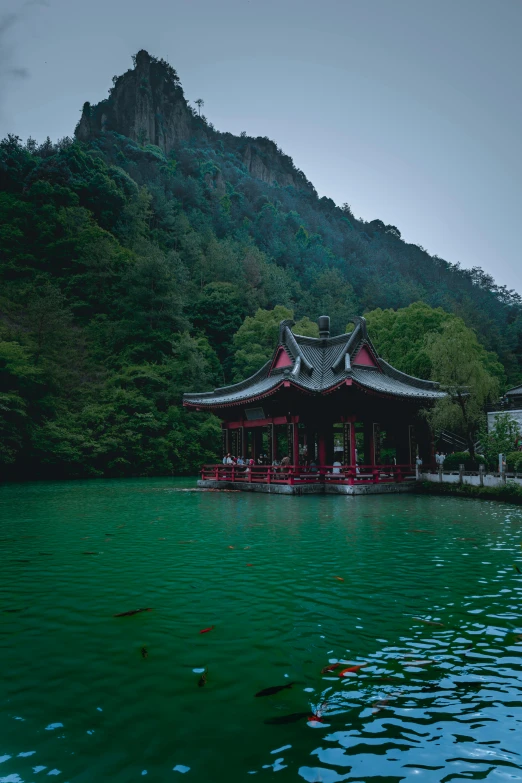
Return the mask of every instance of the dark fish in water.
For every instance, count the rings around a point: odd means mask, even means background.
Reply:
[[[95,555],[99,553],[92,551],[91,551],[86,551],[82,553],[85,555]]]
[[[433,664],[434,662],[433,660],[425,659],[423,660],[403,660],[401,661],[403,665],[408,666],[413,666],[417,667],[427,665]]]
[[[39,552],[39,555],[46,556],[53,556],[53,553],[41,552]]]
[[[434,531],[421,529],[414,529],[413,532],[416,533],[430,534],[434,534]]]
[[[265,724],[274,725],[293,723],[305,718],[309,717],[309,712],[298,712],[287,715],[274,717],[268,719],[264,721]],[[317,720],[321,720],[314,716],[312,719],[310,716],[310,719]]]
[[[16,613],[22,611],[21,609],[17,608],[11,608],[7,609],[3,609],[3,612],[8,613]]]
[[[141,608],[136,610],[132,610],[125,612],[113,615],[115,617],[131,616],[136,614],[139,613],[147,611],[152,611],[152,608]]]
[[[255,694],[256,697],[261,697],[275,694],[285,689],[290,689],[296,682],[291,682],[284,685],[274,686],[266,688]]]
[[[392,696],[387,698],[377,701],[372,704],[372,707],[373,713],[376,713],[383,709],[385,709],[389,703]]]
[[[484,686],[486,684],[483,682],[477,682],[459,681],[455,681],[455,685],[460,688],[480,689],[480,688]]]
[[[517,573],[522,574],[522,572],[519,567],[515,564],[513,566]]]
[[[425,619],[418,617],[413,617],[413,619],[417,620],[426,624],[434,626],[438,626],[445,627],[445,624],[441,622],[438,622]]]
[[[204,687],[207,681],[207,670],[205,670],[201,676],[198,682],[198,686],[200,687]]]
[[[321,673],[323,674],[334,671],[337,668],[343,664],[338,663],[334,663],[326,666],[322,668]]]
[[[146,648],[147,647],[142,647],[141,650],[141,654],[143,658],[147,658],[148,656],[148,652]]]

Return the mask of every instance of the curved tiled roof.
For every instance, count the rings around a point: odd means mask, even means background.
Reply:
[[[333,390],[347,380],[361,388],[381,395],[420,400],[435,400],[444,396],[437,383],[415,378],[399,371],[379,357],[367,334],[365,318],[357,317],[352,319],[356,327],[351,333],[330,337],[312,338],[294,334],[291,330],[292,321],[284,321],[280,323],[279,340],[272,358],[256,373],[242,382],[203,393],[186,393],[183,398],[183,404],[188,407],[205,408],[220,408],[256,401],[272,394],[285,382],[307,393],[323,394]],[[285,349],[293,363],[291,367],[273,368],[274,361],[281,347]],[[363,346],[374,362],[374,366],[352,363]]]

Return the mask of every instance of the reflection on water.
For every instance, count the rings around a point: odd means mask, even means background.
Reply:
[[[27,783],[49,775],[64,781],[130,781],[146,775],[148,781],[177,780],[236,783],[256,774],[262,779],[315,782],[484,779],[522,780],[521,578],[512,565],[522,566],[522,510],[496,503],[421,497],[278,497],[232,492],[195,492],[189,480],[145,480],[44,483],[0,486],[0,662],[3,679],[0,715],[0,783]]]

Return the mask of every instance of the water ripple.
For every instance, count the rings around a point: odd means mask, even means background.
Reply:
[[[522,780],[520,737],[522,717],[522,579],[511,566],[522,558],[522,511],[502,504],[410,496],[350,498],[324,497],[290,498],[238,493],[196,492],[191,481],[162,479],[0,485],[0,552],[0,661],[5,677],[1,710],[0,782],[30,783],[39,773],[66,781],[102,779],[126,782],[145,775],[153,782],[181,776],[206,783],[239,782],[251,774],[314,783],[398,781],[421,776],[424,782],[490,778]],[[254,698],[261,689],[293,684],[269,696]],[[113,615],[145,608],[153,611],[118,617]],[[340,678],[342,668],[365,666]],[[321,674],[322,667],[338,663],[338,668]]]

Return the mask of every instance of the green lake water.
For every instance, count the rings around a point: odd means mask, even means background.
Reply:
[[[522,509],[498,503],[407,495],[392,497],[283,497],[234,492],[194,491],[195,479],[128,480],[36,483],[0,485],[0,672],[0,783],[31,783],[46,779],[68,782],[191,781],[214,783],[272,780],[318,783],[383,781],[522,780],[522,578],[512,566],[522,567]],[[368,666],[341,678],[337,671],[321,674],[322,667],[338,661]],[[275,695],[255,697],[261,689],[295,682]],[[137,608],[153,609],[133,616],[113,616]],[[302,712],[295,722],[266,723]],[[207,684],[198,686],[202,669],[207,668]],[[408,658],[432,663],[408,667]],[[323,723],[306,719],[319,713]],[[444,625],[422,623],[419,617]]]

